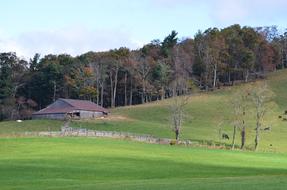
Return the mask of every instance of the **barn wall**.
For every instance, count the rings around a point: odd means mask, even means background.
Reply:
[[[84,111],[82,110],[76,110],[73,112],[80,112],[80,119],[90,119],[97,118],[105,115],[104,114],[103,112]],[[33,114],[32,119],[49,119],[64,120],[66,118],[66,114],[64,113],[59,114],[55,113],[56,114],[44,114],[34,115]]]
[[[53,119],[60,120],[64,120],[66,116],[66,114],[62,113],[60,114],[44,114],[34,115],[33,114],[32,119]]]
[[[80,118],[83,119],[87,119],[91,118],[89,119],[100,117],[104,115],[102,112],[97,112],[87,111],[79,110],[80,114]]]

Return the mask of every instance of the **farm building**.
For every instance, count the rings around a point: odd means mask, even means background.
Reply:
[[[56,100],[56,101],[45,108],[37,112],[33,113],[32,118],[35,119],[56,119],[63,120],[68,118],[75,119],[91,119],[107,115],[108,114],[108,110],[90,101],[81,100],[69,99],[62,99],[63,98]]]

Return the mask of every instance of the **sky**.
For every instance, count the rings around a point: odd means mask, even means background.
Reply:
[[[0,4],[0,52],[14,51],[18,55],[27,58],[32,57],[35,53],[39,53],[43,56],[50,53],[55,54],[67,53],[75,56],[90,51],[105,51],[111,49],[122,47],[127,47],[132,49],[136,49],[149,42],[154,39],[159,39],[161,40],[173,30],[177,31],[180,38],[193,37],[198,30],[204,30],[211,27],[223,28],[233,24],[238,24],[251,27],[276,25],[280,28],[287,28],[287,0],[185,0],[44,0],[10,0],[6,1],[2,0]]]

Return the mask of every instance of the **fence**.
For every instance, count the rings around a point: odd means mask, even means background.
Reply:
[[[33,132],[25,132],[24,135],[27,136],[38,136],[59,137],[66,137],[64,136],[71,137],[103,137],[119,139],[124,139],[136,141],[141,142],[145,142],[155,144],[171,144],[174,140],[167,138],[157,138],[150,135],[138,135],[133,133],[125,132],[106,131],[90,130],[81,128],[77,128],[67,127],[65,126],[61,128],[61,131],[53,131]],[[191,141],[187,140],[185,141],[179,141],[178,144],[191,145]]]

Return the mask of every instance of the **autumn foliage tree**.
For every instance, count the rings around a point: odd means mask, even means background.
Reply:
[[[22,108],[29,107],[37,110],[43,108],[60,97],[90,100],[105,107],[112,107],[139,104],[186,94],[191,83],[203,90],[213,90],[223,85],[231,85],[235,82],[246,82],[260,78],[267,72],[287,67],[287,33],[279,33],[276,27],[263,27],[259,28],[243,27],[239,25],[233,25],[222,29],[212,28],[198,32],[193,39],[189,38],[179,39],[177,31],[172,31],[162,40],[154,40],[135,51],[124,47],[107,51],[99,52],[91,51],[74,57],[68,54],[46,55],[35,54],[28,62],[18,57],[13,53],[0,53],[0,82],[1,120],[11,118],[11,110],[15,110],[17,105],[17,99],[21,97],[19,103],[31,100],[36,103],[36,107],[22,106]],[[13,114],[15,117],[20,114]]]

